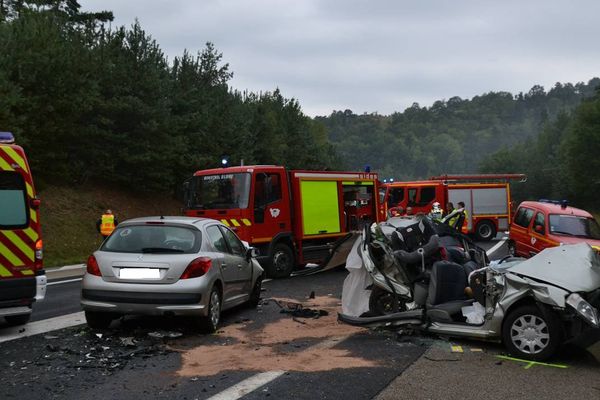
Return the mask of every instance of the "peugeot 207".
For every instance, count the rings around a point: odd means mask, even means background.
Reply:
[[[120,224],[99,249],[89,257],[82,285],[81,302],[89,326],[93,328],[107,328],[113,320],[125,315],[174,315],[189,316],[203,331],[212,332],[217,329],[222,311],[243,303],[258,304],[260,295],[263,270],[255,259],[256,250],[245,245],[232,230],[216,220],[184,217],[149,217],[129,220]]]

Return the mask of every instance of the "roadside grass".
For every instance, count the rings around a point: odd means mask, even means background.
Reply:
[[[46,268],[80,263],[84,263],[92,252],[98,248],[102,241],[100,234],[96,231],[96,221],[106,209],[110,208],[120,221],[135,217],[157,215],[180,215],[181,204],[170,196],[166,194],[139,195],[116,189],[90,186],[88,187],[48,187],[42,190],[38,194],[42,201],[41,210],[41,219],[44,248],[44,264]]]

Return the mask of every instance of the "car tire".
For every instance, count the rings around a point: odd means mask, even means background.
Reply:
[[[475,234],[477,241],[490,241],[495,238],[497,233],[495,225],[491,221],[483,220],[478,223],[476,227]]]
[[[517,308],[509,313],[503,324],[502,335],[503,342],[509,353],[519,358],[537,361],[542,361],[551,357],[562,342],[562,328],[560,320],[556,314],[550,310],[542,312],[538,306],[534,305],[525,305]]]
[[[199,323],[199,327],[202,332],[207,333],[214,333],[218,328],[221,318],[221,306],[222,300],[221,294],[219,289],[216,286],[211,289],[209,300],[207,307],[207,315],[200,318]]]
[[[398,310],[396,311],[393,310],[393,294],[383,289],[378,287],[374,287],[371,292],[369,299],[369,308],[370,314],[376,316],[392,314],[392,313],[406,311],[406,302],[402,298],[398,297]]]
[[[103,312],[85,311],[85,316],[87,324],[90,328],[95,329],[104,329],[108,328],[114,319],[114,315],[110,313]]]
[[[275,279],[289,277],[294,268],[295,262],[293,251],[287,244],[279,243],[273,247],[272,253],[267,266],[266,267],[267,277]]]
[[[509,241],[507,245],[507,249],[508,255],[509,255],[513,257],[518,257],[516,250],[516,246],[515,242],[511,240],[512,241]]]
[[[31,317],[31,313],[26,314],[6,316],[5,315],[5,319],[7,323],[11,326],[16,326],[23,325],[29,322],[29,321]]]
[[[248,302],[248,306],[253,308],[257,307],[260,302],[260,297],[262,285],[263,276],[261,275],[259,276],[258,276],[255,282],[252,290],[250,294]]]

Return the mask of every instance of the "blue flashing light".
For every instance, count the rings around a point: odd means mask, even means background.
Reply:
[[[387,183],[387,179],[384,179],[383,182],[386,183]]]
[[[365,169],[364,167],[365,173],[370,173],[371,171],[371,166],[369,165],[365,165]]]
[[[228,156],[222,156],[221,161],[222,166],[224,167],[228,167],[229,161],[229,160]]]
[[[394,178],[390,178],[390,182],[394,182]]]
[[[10,132],[0,132],[0,143],[9,144],[11,144],[15,142],[14,135]]]

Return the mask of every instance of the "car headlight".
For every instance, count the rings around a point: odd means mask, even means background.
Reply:
[[[596,309],[586,301],[577,293],[573,293],[567,297],[566,303],[575,309],[580,316],[584,318],[587,322],[596,327],[600,327],[600,317],[597,309]]]

